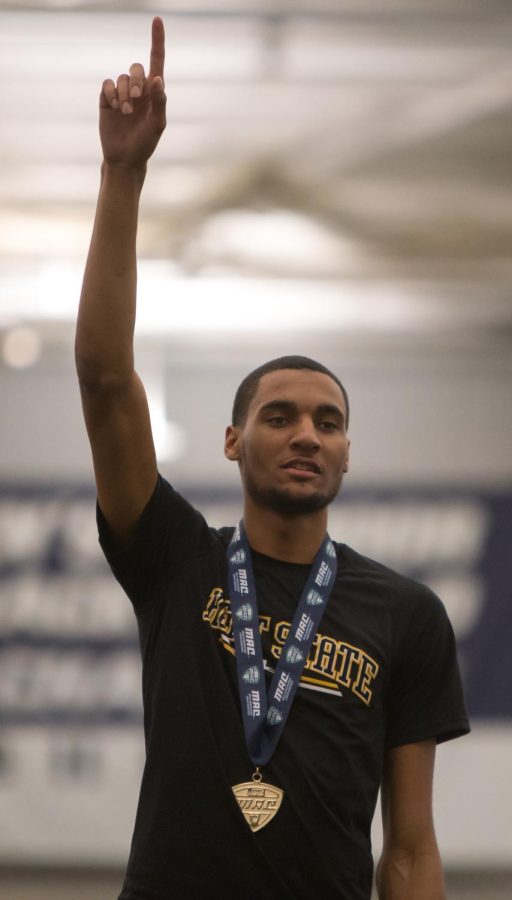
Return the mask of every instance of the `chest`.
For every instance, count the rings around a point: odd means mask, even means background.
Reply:
[[[386,608],[377,595],[365,591],[341,575],[336,582],[310,648],[300,680],[297,701],[315,699],[324,709],[326,702],[344,699],[344,705],[364,714],[364,710],[378,710],[384,704],[389,676],[392,647],[392,630]],[[307,567],[290,567],[284,572],[279,567],[255,565],[254,569],[262,650],[267,677],[271,678],[285,650],[296,608],[307,580]],[[231,605],[226,585],[211,587],[202,610],[203,623],[217,634],[219,650],[229,669],[234,667],[235,654]]]

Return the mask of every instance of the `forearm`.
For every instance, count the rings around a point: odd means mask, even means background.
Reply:
[[[378,865],[376,879],[378,900],[446,900],[442,867],[437,847],[427,849],[401,853],[397,851],[384,853]]]
[[[137,270],[136,265],[136,242],[139,200],[145,176],[145,166],[141,168],[103,163],[95,221],[84,275],[77,326],[75,350],[77,370],[81,382],[85,385],[99,382],[118,381],[130,376],[133,371],[133,335],[135,322]]]

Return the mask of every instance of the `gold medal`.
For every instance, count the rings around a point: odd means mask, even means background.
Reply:
[[[285,793],[275,786],[264,783],[258,766],[255,771],[252,776],[252,781],[238,784],[232,787],[233,792],[244,816],[251,830],[255,832],[267,825],[273,818],[280,808]]]

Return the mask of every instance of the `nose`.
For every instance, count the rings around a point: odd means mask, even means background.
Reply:
[[[297,422],[297,426],[291,438],[290,443],[292,447],[297,448],[305,449],[310,452],[319,448],[320,444],[317,431],[313,422],[309,417],[304,417]]]

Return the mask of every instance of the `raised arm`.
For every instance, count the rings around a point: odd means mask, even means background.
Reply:
[[[84,276],[76,333],[75,356],[86,426],[91,444],[99,504],[119,545],[127,543],[156,483],[156,461],[146,397],[142,383],[134,369],[133,346],[136,300],[136,240],[139,200],[146,173],[147,161],[154,151],[165,127],[164,56],[164,30],[161,18],[154,18],[152,26],[152,42],[149,73],[146,77],[142,64],[132,64],[128,74],[119,75],[116,85],[111,79],[104,81],[100,97],[100,134],[103,156],[100,187],[95,220]]]
[[[397,747],[388,751],[383,780],[381,794],[384,840],[383,852],[377,868],[377,887],[379,900],[445,900],[444,880],[440,858],[435,837],[432,812],[432,788],[435,752],[435,741],[425,741]]]

